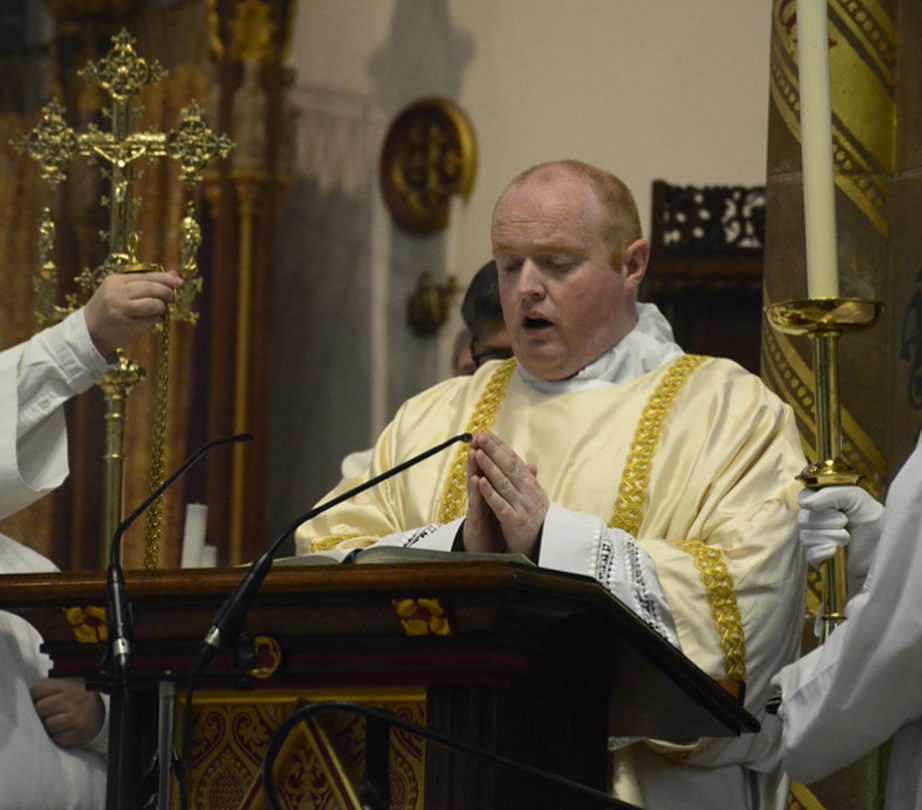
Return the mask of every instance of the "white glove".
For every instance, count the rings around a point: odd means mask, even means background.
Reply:
[[[831,486],[815,490],[803,489],[798,496],[800,537],[808,563],[815,566],[832,557],[840,546],[849,546],[848,575],[850,590],[861,587],[869,569],[880,534],[884,507],[863,489],[857,486]]]

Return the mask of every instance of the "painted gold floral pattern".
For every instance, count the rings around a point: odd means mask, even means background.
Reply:
[[[438,599],[419,598],[421,599],[408,599],[394,600],[393,605],[407,636],[436,635],[452,635],[451,624],[444,608]]]
[[[65,615],[74,632],[77,642],[84,644],[92,644],[104,642],[107,637],[107,629],[105,611],[104,607],[94,606],[74,607],[64,609]]]

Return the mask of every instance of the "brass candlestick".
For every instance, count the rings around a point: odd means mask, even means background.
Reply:
[[[111,103],[105,112],[112,125],[108,133],[91,124],[86,133],[77,133],[65,123],[62,104],[54,100],[43,109],[41,121],[31,132],[13,141],[14,146],[40,163],[43,177],[55,188],[66,176],[66,166],[80,155],[104,163],[103,173],[109,180],[109,194],[101,200],[109,212],[109,229],[101,237],[108,242],[109,254],[98,268],[85,268],[75,279],[81,292],[66,296],[66,307],[55,304],[57,272],[53,259],[54,227],[49,209],[44,209],[40,225],[40,258],[34,281],[40,302],[39,322],[60,320],[81,306],[81,297],[88,298],[105,277],[113,273],[161,270],[160,265],[139,263],[137,256],[138,235],[134,230],[134,165],[139,158],[169,157],[178,164],[184,184],[191,189],[200,179],[201,170],[215,156],[226,157],[233,145],[227,136],[214,134],[203,121],[201,109],[194,101],[182,112],[181,124],[174,132],[132,131],[136,95],[147,85],[156,84],[167,75],[156,61],[147,62],[134,52],[134,39],[124,30],[112,38],[113,49],[97,63],[91,63],[79,74],[89,83],[95,83],[111,97]],[[124,432],[127,394],[144,376],[144,370],[118,350],[119,362],[100,383],[107,403],[106,440],[105,540],[107,544],[122,521]],[[162,328],[161,386],[165,386],[168,373],[168,327],[170,318],[195,322],[194,296],[202,288],[195,257],[201,238],[191,202],[182,224],[180,273],[186,281],[178,302],[172,306]],[[151,490],[161,483],[165,438],[165,388],[160,388],[151,469]],[[145,567],[155,567],[159,535],[159,504],[154,504],[146,542]]]
[[[777,330],[785,334],[807,336],[812,341],[815,382],[816,460],[807,466],[798,478],[809,488],[817,489],[829,486],[857,484],[862,476],[842,458],[841,403],[839,393],[838,340],[842,335],[871,327],[879,321],[882,303],[854,298],[814,298],[776,303],[765,308],[769,323]],[[846,553],[844,548],[839,548],[834,556],[821,565],[821,640],[825,641],[834,628],[844,620],[844,607],[847,600]]]

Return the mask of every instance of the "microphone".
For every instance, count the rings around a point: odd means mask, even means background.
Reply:
[[[276,553],[281,544],[303,523],[339,504],[432,456],[459,441],[469,443],[473,438],[470,433],[462,433],[447,440],[344,493],[314,507],[290,523],[265,551],[251,564],[243,578],[216,614],[211,627],[199,647],[193,667],[191,679],[196,679],[203,671],[224,640],[235,635],[243,619],[249,602],[270,570]]]
[[[107,635],[109,640],[104,657],[102,668],[103,674],[112,674],[118,686],[123,687],[127,684],[130,661],[131,619],[126,593],[124,576],[121,564],[121,539],[129,527],[177,480],[181,477],[209,451],[216,446],[228,443],[251,442],[255,438],[250,434],[244,433],[211,441],[199,448],[171,475],[165,480],[118,526],[111,540],[109,561],[106,580],[106,597]]]

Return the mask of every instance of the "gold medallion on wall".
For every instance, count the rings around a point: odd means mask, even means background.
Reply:
[[[409,231],[422,234],[436,233],[444,229],[448,223],[451,198],[456,195],[467,196],[471,190],[476,170],[476,147],[473,129],[465,113],[453,102],[440,98],[426,98],[412,104],[399,113],[389,128],[382,150],[379,169],[382,194],[393,219],[399,225]]]

